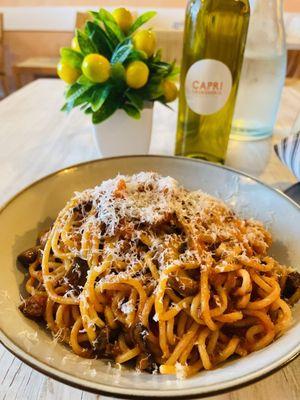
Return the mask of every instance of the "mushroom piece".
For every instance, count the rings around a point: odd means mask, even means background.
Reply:
[[[293,299],[294,295],[298,298],[298,295],[296,295],[296,292],[300,292],[300,273],[296,271],[289,273],[286,279],[285,285],[284,288],[282,292],[282,297],[289,300],[291,299],[291,302],[294,303]],[[300,298],[300,293],[299,295]]]
[[[77,256],[74,260],[72,265],[70,269],[67,273],[65,277],[66,282],[69,284],[70,288],[74,290],[78,294],[80,294],[81,290],[86,282],[87,276],[87,275],[89,268],[87,261],[82,259],[78,257]]]
[[[18,255],[17,259],[23,266],[28,268],[33,262],[35,262],[38,256],[38,253],[39,247],[35,246],[37,247],[33,247],[25,251],[24,251]]]
[[[42,294],[39,294],[31,296],[23,301],[19,307],[20,311],[27,317],[33,319],[38,319],[42,317],[43,317],[46,308],[47,296]]]

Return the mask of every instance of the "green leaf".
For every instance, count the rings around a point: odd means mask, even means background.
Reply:
[[[108,26],[109,28],[114,34],[117,38],[119,42],[122,42],[125,38],[125,37],[122,31],[119,27],[115,22],[107,21],[104,23],[107,30]]]
[[[80,105],[81,104],[89,102],[90,94],[85,93],[83,94],[73,101],[69,101],[62,106],[61,111],[65,111],[68,113],[74,108]],[[85,106],[86,108],[86,105]]]
[[[130,104],[127,103],[122,106],[122,107],[129,116],[137,120],[141,118],[141,114],[139,110],[134,106]]]
[[[92,121],[95,125],[102,122],[108,118],[119,108],[120,104],[120,97],[119,95],[118,97],[116,93],[113,97],[112,95],[108,97],[107,98],[100,109],[97,112],[93,113]]]
[[[77,80],[77,83],[80,85],[86,86],[90,86],[94,84],[93,82],[89,80],[86,76],[82,74]]]
[[[175,67],[174,63],[170,64],[165,62],[159,61],[161,62],[153,62],[153,61],[148,64],[151,72],[152,77],[155,79],[166,79],[172,72]]]
[[[163,79],[155,77],[154,78],[152,77],[145,87],[137,91],[136,92],[145,100],[152,101],[158,99],[159,97],[163,96],[163,89],[161,84],[163,80]]]
[[[132,50],[127,59],[127,62],[129,62],[138,60],[143,61],[147,60],[148,57],[146,53],[142,51],[138,50]]]
[[[81,87],[78,83],[75,83],[67,87],[67,90],[65,94],[65,98],[67,99],[72,95]]]
[[[112,56],[111,61],[112,64],[117,63],[124,63],[131,52],[133,48],[133,45],[130,39],[129,40],[125,40],[124,42],[117,46]]]
[[[133,106],[140,110],[144,109],[143,108],[143,99],[139,94],[132,91],[127,91],[125,95],[130,102],[131,102]]]
[[[106,57],[106,58],[110,59],[114,49],[114,47],[105,31],[97,24],[93,22],[89,21],[88,20],[85,27],[85,31],[89,38],[93,43],[97,49],[99,53]]]
[[[105,26],[106,32],[114,46],[115,47],[121,42],[124,40],[124,36],[120,30],[121,35],[117,35],[119,34],[117,33],[119,28],[115,24],[110,22],[111,21],[106,21],[108,22],[103,22],[104,26]]]
[[[106,10],[102,8],[99,12],[99,18],[103,23],[105,27],[107,33],[110,39],[110,40],[114,42],[114,47],[115,47],[121,42],[125,39],[125,37],[122,31],[111,14]]]
[[[90,86],[83,86],[77,83],[74,83],[74,84],[70,86],[65,94],[66,100],[67,100],[66,104],[62,107],[62,111],[66,111],[69,112],[75,107],[86,102],[89,102],[92,94],[93,86],[89,85]]]
[[[68,103],[66,103],[61,107],[60,111],[64,112],[68,112]]]
[[[77,98],[73,103],[73,108],[77,107],[78,106],[83,105],[85,108],[90,106],[90,100],[93,94],[94,87],[89,87],[87,91]]]
[[[79,46],[83,55],[87,55],[91,53],[97,53],[97,48],[88,36],[83,32],[79,30],[77,30],[76,33]]]
[[[161,61],[162,51],[162,49],[158,49],[154,56],[153,57],[153,62],[157,62]]]
[[[169,71],[168,78],[172,78],[171,79],[176,77],[180,72],[180,67],[178,66],[174,66],[170,72]]]
[[[157,71],[161,70],[168,71],[172,69],[172,64],[166,62],[160,61],[156,61],[158,62],[151,62],[150,64],[150,68],[154,69],[152,70],[157,70]]]
[[[102,22],[106,22],[108,21],[117,24],[116,21],[113,16],[110,12],[103,8],[100,8],[99,12],[98,13],[99,17]]]
[[[68,98],[68,103],[71,102],[73,102],[88,90],[90,89],[90,86],[81,86],[73,93]]]
[[[89,107],[85,109],[84,113],[87,114],[92,114],[93,112],[91,107]]]
[[[97,112],[102,106],[106,100],[111,90],[111,86],[103,86],[105,87],[100,87],[95,90],[93,94],[92,104],[92,108],[93,112]]]
[[[120,63],[117,62],[117,63],[111,65],[111,78],[116,81],[124,81],[125,79],[125,70],[124,66]]]
[[[151,100],[155,100],[162,96],[163,94],[163,90],[160,85],[155,85],[157,86],[150,86],[148,89],[149,97]]]
[[[90,107],[88,103],[86,103],[80,106],[80,110],[84,111],[88,108]]]
[[[130,35],[147,22],[157,14],[157,12],[153,11],[148,11],[150,12],[146,12],[138,17],[133,24],[130,29],[128,33],[128,35]]]
[[[179,72],[179,68],[176,64],[176,59],[174,59],[172,63],[170,65],[170,72],[175,71],[173,70],[178,70]]]
[[[62,60],[66,62],[69,65],[74,68],[76,68],[80,69],[81,67],[82,62],[83,58],[82,54],[70,48],[64,47],[60,49],[60,53]]]
[[[94,18],[94,20],[98,21],[100,20],[99,16],[99,12],[96,12],[91,10],[87,12]]]
[[[105,30],[106,33],[110,43],[111,43],[112,49],[115,49],[120,42],[114,33],[109,27],[104,24]]]

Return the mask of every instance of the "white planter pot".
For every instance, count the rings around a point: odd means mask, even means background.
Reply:
[[[132,118],[127,115],[124,110],[117,110],[110,118],[99,124],[94,125],[94,139],[101,155],[101,156],[106,157],[122,155],[141,154],[148,154],[150,145],[152,126],[153,106],[146,108],[141,112],[141,118],[138,120]]]

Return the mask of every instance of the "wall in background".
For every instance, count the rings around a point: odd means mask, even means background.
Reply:
[[[289,12],[300,12],[300,1],[298,0],[286,0],[284,1],[285,5],[285,10]]]
[[[0,12],[4,13],[4,27],[5,31],[73,31],[76,17],[77,11],[85,12],[88,10],[97,10],[97,7],[87,3],[85,6],[52,6],[36,7],[32,6],[20,7],[0,7]],[[185,10],[182,8],[163,8],[157,7],[153,8],[147,7],[132,6],[127,7],[136,13],[141,13],[147,10],[154,9],[158,11],[156,16],[148,23],[152,26],[158,26],[164,29],[178,29],[176,22],[183,23]],[[111,10],[115,7],[107,7],[107,9]]]
[[[103,1],[97,0],[89,0],[88,4],[98,6],[102,4],[114,6],[121,4],[127,6],[152,7],[184,7],[186,3],[186,0],[107,0]],[[44,6],[84,6],[88,3],[86,0],[1,0],[1,6]],[[300,12],[300,0],[284,0],[285,6],[286,11],[293,12]]]
[[[74,30],[77,11],[85,11],[92,8],[98,8],[92,5],[93,1],[86,2],[85,6],[52,6],[34,7],[36,6],[4,7],[2,5],[4,1],[0,1],[0,12],[4,12],[4,38],[6,69],[11,89],[14,89],[14,82],[12,70],[12,65],[29,57],[58,57],[60,47],[66,46],[70,45]],[[184,8],[164,8],[152,7],[158,9],[158,15],[151,22],[151,26],[158,27],[162,30],[167,29],[181,28],[184,20]],[[131,8],[139,13],[151,8],[143,8],[132,6]]]
[[[91,5],[99,6],[100,3],[113,6],[121,4],[126,6],[133,5],[131,6],[158,7],[184,7],[187,1],[183,0],[105,0],[105,2],[100,2],[100,0],[90,0],[87,2]],[[86,0],[1,0],[1,6],[65,6],[83,6],[87,3]],[[300,4],[299,0],[284,0],[286,11],[293,12],[300,12]]]
[[[184,7],[187,1],[183,0],[104,0],[106,1],[100,0],[40,0],[1,0],[1,6],[23,6],[21,7],[28,6],[85,6],[86,4],[96,6],[94,7],[117,6],[121,5],[126,6],[153,7]]]
[[[74,26],[76,10],[84,10],[92,8],[96,9],[100,5],[106,5],[112,7],[117,6],[121,4],[136,9],[143,7],[150,9],[160,8],[159,15],[153,23],[161,29],[179,29],[182,25],[186,0],[0,0],[0,12],[4,12],[5,31],[4,36],[7,74],[11,77],[10,82],[11,87],[13,88],[12,70],[12,65],[18,61],[35,56],[53,57],[58,56],[60,47],[69,45],[72,37],[72,31]],[[289,20],[290,31],[289,35],[292,42],[298,42],[300,35],[300,14],[288,14],[286,20]],[[284,0],[286,11],[294,13],[300,12],[300,0]]]
[[[60,47],[69,46],[73,35],[71,32],[33,32],[29,31],[23,32],[9,31],[4,33],[4,47],[5,67],[8,80],[8,84],[11,90],[15,90],[15,83],[12,66],[19,61],[23,61],[29,57],[58,57]]]

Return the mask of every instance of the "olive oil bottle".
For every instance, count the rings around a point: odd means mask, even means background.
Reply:
[[[250,14],[249,0],[189,0],[187,7],[185,25],[183,55],[181,68],[179,108],[175,155],[193,157],[223,163],[225,159],[233,115],[246,41]]]

